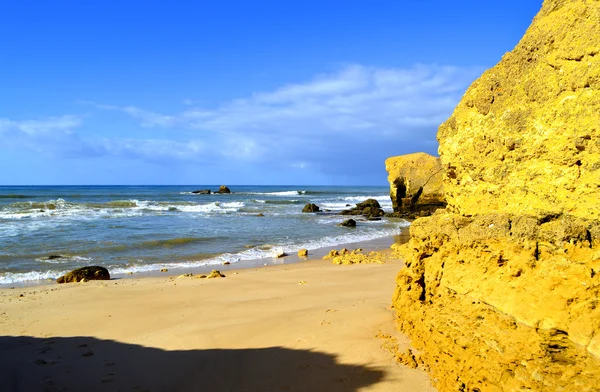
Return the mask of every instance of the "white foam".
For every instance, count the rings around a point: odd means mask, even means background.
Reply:
[[[295,191],[290,191],[270,192],[263,192],[265,193],[257,192],[249,192],[243,194],[246,194],[258,195],[279,196],[296,196],[306,194],[306,191],[302,190],[293,190]]]

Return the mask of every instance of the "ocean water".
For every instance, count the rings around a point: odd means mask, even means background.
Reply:
[[[387,212],[392,210],[388,187],[262,186],[231,186],[232,194],[197,195],[190,193],[197,189],[217,190],[219,186],[29,186],[25,187],[3,186],[0,190],[0,285],[36,282],[55,278],[75,268],[88,265],[106,266],[114,276],[143,272],[197,268],[200,273],[227,261],[240,267],[252,260],[271,258],[279,249],[291,253],[303,248],[311,250],[365,241],[399,234],[402,227],[408,226],[408,222],[400,220],[362,221],[354,229],[336,226],[347,217],[335,214],[368,198],[376,198]],[[314,203],[330,212],[310,214],[300,212],[306,203]]]

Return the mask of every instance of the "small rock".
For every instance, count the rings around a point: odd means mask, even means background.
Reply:
[[[226,276],[219,271],[217,270],[212,270],[210,274],[206,277],[209,279],[214,278],[223,278]]]
[[[179,278],[187,278],[194,277],[194,274],[192,273],[185,273],[187,274],[183,274],[179,276],[177,277]]]
[[[302,210],[303,213],[307,213],[320,212],[320,208],[317,205],[309,203],[310,204],[306,204]]]
[[[298,256],[301,257],[306,257],[308,254],[308,250],[306,249],[302,249],[298,251]]]
[[[167,268],[163,268],[159,271],[162,272],[168,272],[168,269]]]
[[[259,217],[263,217],[266,216],[262,213],[259,213],[255,216]]]
[[[332,258],[338,256],[339,256],[340,253],[336,250],[334,249],[329,252],[328,255],[324,256],[323,259],[327,259]]]
[[[230,189],[226,186],[225,185],[221,185],[218,191],[214,193],[225,194],[229,194],[231,193]]]
[[[64,256],[56,254],[55,254],[48,256],[47,260],[53,260],[63,258]]]
[[[340,226],[349,227],[356,227],[356,221],[352,219],[348,219],[344,221],[340,224]]]
[[[191,192],[194,194],[211,194],[211,190],[207,189],[203,189],[205,190],[197,190]]]
[[[225,265],[229,265],[232,264],[228,261],[226,261],[221,264]]]

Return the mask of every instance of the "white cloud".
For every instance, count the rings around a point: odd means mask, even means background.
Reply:
[[[261,92],[206,108],[191,99],[183,100],[182,112],[166,114],[133,106],[86,103],[100,109],[118,112],[137,120],[148,137],[134,138],[129,124],[122,127],[122,137],[108,138],[99,135],[82,137],[76,131],[84,126],[82,117],[74,116],[53,117],[39,120],[17,121],[0,118],[0,139],[7,143],[24,145],[34,150],[80,157],[115,156],[138,160],[167,162],[171,160],[236,164],[258,164],[262,167],[329,173],[365,174],[382,170],[384,160],[387,156],[419,151],[435,152],[437,126],[448,118],[466,88],[481,72],[481,68],[428,65],[418,65],[408,68],[384,68],[350,65],[330,74],[320,75],[304,83],[288,84],[272,91]],[[98,116],[88,116],[85,122],[98,121]],[[95,129],[101,128],[101,124],[95,123]]]
[[[161,114],[134,107],[96,106],[103,109],[120,111],[139,120],[142,127],[179,129],[208,141],[213,149],[220,151],[220,155],[241,161],[280,162],[310,161],[313,166],[332,166],[330,160],[342,158],[345,153],[361,154],[370,150],[372,156],[378,148],[382,156],[405,153],[426,149],[431,150],[439,124],[447,119],[467,87],[481,72],[482,68],[427,65],[418,65],[408,68],[384,68],[350,65],[334,73],[318,76],[304,83],[289,84],[273,91],[256,93],[250,96],[222,103],[212,110],[198,106],[191,100],[186,100],[187,109],[175,114]]]

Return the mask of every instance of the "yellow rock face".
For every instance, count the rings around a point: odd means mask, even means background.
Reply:
[[[413,153],[413,154],[391,157],[385,161],[386,169],[388,173],[388,180],[390,184],[390,196],[392,200],[394,211],[400,211],[403,207],[410,203],[412,198],[421,190],[419,198],[421,202],[444,202],[444,192],[442,178],[442,166],[439,158],[430,155],[425,153]]]
[[[450,210],[464,215],[494,212],[520,212],[535,215],[542,213],[566,213],[581,217],[598,219],[600,212],[598,197],[600,173],[600,4],[596,1],[572,0],[564,1],[547,1],[521,41],[513,51],[504,55],[500,63],[483,74],[468,90],[450,118],[439,129],[438,136],[440,157],[445,169],[445,191]]]
[[[437,380],[439,391],[600,391],[600,0],[547,0],[518,46],[471,86],[449,120],[439,127],[438,137],[448,209],[412,222],[410,242],[396,247],[407,267],[399,273],[393,300],[400,329],[408,334],[421,355],[415,362],[429,368]]]

